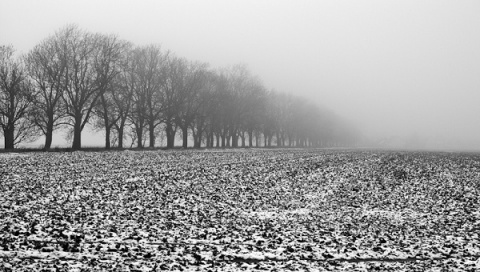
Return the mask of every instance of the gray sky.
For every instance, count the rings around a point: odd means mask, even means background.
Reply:
[[[184,58],[209,62],[214,68],[240,63],[246,63],[251,71],[262,78],[266,87],[307,97],[357,124],[367,135],[375,138],[392,136],[403,137],[416,134],[440,147],[440,142],[455,139],[469,147],[480,149],[480,1],[401,0],[395,1],[384,0],[372,1],[351,0],[319,1],[203,1],[104,1],[0,0],[0,44],[11,44],[21,52],[26,52],[43,39],[69,23],[76,23],[82,28],[93,32],[114,33],[139,45],[156,43]]]

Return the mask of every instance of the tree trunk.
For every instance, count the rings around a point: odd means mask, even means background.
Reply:
[[[213,134],[212,132],[208,132],[206,136],[207,141],[206,142],[206,147],[209,148],[213,147]]]
[[[194,140],[194,144],[195,148],[200,148],[201,146],[202,136],[202,132],[200,131],[198,132],[197,133],[197,134],[195,138],[197,139]]]
[[[108,112],[108,108],[106,100],[104,95],[103,94],[100,96],[100,100],[104,111],[103,118],[105,129],[105,149],[110,149],[110,132],[111,126],[109,120]]]
[[[172,148],[174,147],[175,137],[175,130],[174,130],[171,122],[169,121],[167,121],[166,124],[166,128],[167,144],[167,148]]]
[[[194,146],[192,147],[197,148],[201,147],[198,145],[198,138],[195,134],[193,138]]]
[[[251,130],[248,132],[249,142],[249,147],[253,147],[253,130]]]
[[[155,145],[155,135],[154,131],[155,129],[155,125],[153,120],[150,120],[149,123],[149,145],[152,149]]]
[[[53,122],[49,117],[49,120],[47,124],[45,138],[45,142],[44,149],[47,150],[51,148],[52,141],[53,137]]]
[[[206,148],[210,147],[210,139],[211,141],[210,133],[207,131],[206,130],[204,134],[205,136],[205,147],[208,147]]]
[[[235,147],[234,148],[238,147],[238,137],[236,131],[235,131],[231,133],[231,147]]]
[[[106,149],[110,149],[111,145],[110,142],[110,138],[111,128],[108,126],[106,126],[105,137],[105,147]]]
[[[183,148],[187,148],[188,146],[188,128],[189,127],[185,126],[183,127],[182,128],[182,132],[183,144]]]
[[[137,126],[136,130],[137,138],[137,147],[139,148],[143,148],[143,141],[142,143],[143,135],[143,127],[139,127],[139,129]]]
[[[226,138],[226,147],[230,147],[231,136],[229,134]]]
[[[236,133],[235,133],[233,137],[233,141],[234,141],[233,145],[235,148],[239,147],[239,143],[240,135]]]
[[[4,130],[4,139],[5,149],[14,149],[14,126],[10,124],[9,124],[7,128],[5,129]]]
[[[82,118],[80,117],[76,117],[75,120],[74,127],[74,131],[72,149],[75,150],[80,150],[81,148],[81,131],[82,133],[81,122]]]
[[[124,124],[122,123],[118,129],[117,132],[118,130],[118,146],[119,148],[123,148],[123,138],[124,128]]]

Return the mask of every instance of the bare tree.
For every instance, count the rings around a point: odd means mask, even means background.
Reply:
[[[89,121],[97,101],[106,90],[109,84],[117,72],[115,68],[116,61],[121,55],[118,44],[118,39],[112,36],[107,36],[89,33],[81,30],[75,26],[68,26],[60,31],[57,35],[62,52],[61,54],[66,63],[66,67],[64,75],[64,91],[63,100],[68,118],[68,124],[73,127],[73,138],[72,149],[81,149],[81,133],[85,126]]]
[[[133,95],[132,93],[133,105],[132,110],[130,113],[130,119],[135,128],[137,141],[137,147],[143,148],[144,131],[148,124],[149,142],[151,147],[154,147],[155,141],[155,129],[160,123],[160,116],[162,108],[161,82],[159,78],[163,76],[161,70],[165,58],[162,54],[158,46],[137,47],[134,51],[134,68]]]
[[[113,128],[120,118],[119,109],[115,103],[114,98],[113,99],[116,86],[113,84],[109,84],[108,88],[105,90],[97,101],[95,106],[93,110],[94,115],[96,116],[94,126],[96,128],[99,130],[105,130],[105,148],[110,150],[111,146],[111,134]]]
[[[33,105],[33,111],[32,118],[35,124],[45,137],[44,149],[48,149],[51,147],[54,130],[62,124],[61,120],[65,117],[65,112],[61,105],[65,81],[64,80],[64,75],[66,68],[66,59],[61,55],[62,51],[57,37],[53,36],[48,38],[36,46],[29,53],[26,57],[26,61],[29,77],[31,78],[37,93],[36,99]]]
[[[236,65],[227,71],[229,100],[227,114],[229,120],[227,121],[228,131],[227,145],[231,142],[231,147],[238,147],[238,140],[243,134],[249,114],[248,98],[250,94],[249,91],[250,88],[252,77],[246,66],[242,65]]]
[[[97,71],[101,78],[100,86],[104,87],[100,91],[100,95],[93,109],[94,114],[97,116],[97,120],[96,127],[105,129],[105,145],[106,149],[110,149],[111,143],[111,133],[113,128],[124,115],[122,115],[124,108],[118,103],[118,97],[124,94],[124,87],[120,81],[120,79],[123,67],[123,59],[126,55],[129,49],[129,43],[121,41],[120,42],[116,36],[99,36],[100,42],[101,52],[97,61]]]
[[[145,108],[146,110],[146,95],[140,87],[141,83],[138,74],[138,68],[141,64],[141,55],[142,53],[140,48],[135,48],[133,52],[132,67],[131,73],[128,77],[129,83],[131,85],[132,91],[131,100],[132,98],[132,108],[128,115],[128,117],[132,125],[132,130],[130,133],[132,136],[132,147],[135,141],[137,141],[137,147],[142,148],[143,138],[143,132],[145,127],[146,117]]]
[[[286,112],[285,126],[283,129],[288,140],[288,146],[292,147],[295,145],[298,133],[298,125],[303,122],[304,116],[301,116],[300,114],[307,104],[305,100],[301,98],[290,95],[287,99],[288,101]]]
[[[203,83],[201,88],[197,92],[197,96],[195,102],[195,113],[194,119],[190,126],[191,128],[194,140],[194,148],[200,148],[201,146],[203,137],[206,136],[206,143],[207,147],[213,147],[213,140],[212,121],[215,120],[211,118],[215,115],[216,110],[218,107],[216,103],[216,76],[213,71],[205,71],[203,77]]]
[[[155,130],[157,126],[161,124],[161,115],[164,109],[164,105],[162,103],[162,98],[163,94],[161,89],[163,79],[166,75],[163,72],[164,67],[167,66],[166,58],[168,57],[168,53],[162,54],[160,47],[152,45],[146,48],[143,63],[144,64],[142,72],[139,76],[141,81],[143,90],[146,94],[147,98],[146,103],[146,117],[148,125],[149,137],[149,147],[155,147]]]
[[[123,149],[123,145],[125,136],[125,127],[133,106],[133,95],[137,79],[135,71],[135,66],[136,64],[134,51],[129,45],[129,49],[125,53],[120,66],[120,72],[115,79],[113,84],[115,89],[111,97],[115,105],[117,116],[118,117],[116,122],[114,122],[114,126],[117,132],[118,142],[118,147]]]
[[[207,141],[207,147],[214,147],[214,141],[215,143],[215,147],[220,147],[221,139],[220,141],[222,124],[221,122],[222,118],[221,113],[224,108],[221,103],[223,95],[222,96],[223,87],[222,79],[217,72],[211,72],[209,80],[210,89],[208,94],[211,94],[209,102],[210,106],[207,106],[207,126],[206,131],[208,140]]]
[[[34,93],[30,83],[27,79],[24,71],[24,67],[17,61],[13,58],[14,50],[12,46],[0,46],[0,125],[2,129],[4,137],[5,149],[13,149],[19,143],[23,141],[35,139],[36,135],[33,123],[29,117],[29,112],[34,99]]]
[[[234,104],[234,98],[231,93],[229,87],[229,81],[226,73],[223,71],[218,74],[216,82],[216,88],[217,98],[219,103],[217,109],[216,116],[212,116],[214,126],[214,130],[216,134],[217,142],[217,147],[226,147],[230,145],[227,141],[227,136],[229,132],[229,128],[232,121],[234,117],[235,119],[234,113],[231,109]]]
[[[207,65],[203,63],[185,61],[186,67],[185,65],[184,74],[180,82],[179,95],[181,103],[179,105],[176,111],[176,122],[182,132],[183,149],[188,147],[188,130],[199,113],[201,91],[206,82],[206,69]]]
[[[165,64],[162,69],[161,85],[162,91],[161,101],[163,106],[162,116],[162,120],[165,125],[165,132],[167,140],[167,148],[174,148],[175,137],[177,130],[177,126],[176,117],[178,116],[177,111],[181,104],[182,103],[180,93],[183,85],[186,66],[185,60],[177,57],[171,54],[165,59]]]
[[[100,90],[96,79],[95,58],[97,47],[97,42],[94,35],[81,31],[77,26],[68,26],[57,33],[61,50],[61,54],[66,65],[64,76],[64,95],[62,96],[66,112],[69,118],[67,123],[73,127],[73,138],[72,149],[81,149],[81,133],[83,129],[88,122],[97,98],[98,99]]]
[[[292,97],[284,93],[275,93],[271,97],[272,102],[271,104],[275,126],[273,133],[276,137],[276,144],[279,148],[285,145],[285,140],[287,131],[288,121],[288,115],[290,111],[289,105],[292,101]]]
[[[253,140],[255,132],[261,131],[262,127],[262,122],[264,119],[265,114],[265,110],[267,103],[267,92],[260,80],[260,79],[253,77],[248,81],[246,88],[246,95],[243,102],[245,105],[245,113],[243,123],[243,130],[248,134],[249,142],[249,147],[253,147]],[[242,146],[245,147],[245,136],[242,136]]]

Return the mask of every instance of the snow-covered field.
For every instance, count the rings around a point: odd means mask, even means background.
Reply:
[[[201,151],[90,152],[56,153],[31,153],[22,156],[0,155],[0,271],[156,271],[163,270],[186,271],[290,270],[323,271],[480,271],[480,155],[448,153],[414,153],[285,149],[281,150]]]

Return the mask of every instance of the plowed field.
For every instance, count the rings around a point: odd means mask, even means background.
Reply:
[[[227,271],[251,270],[336,271],[480,271],[480,154],[311,150],[299,149],[279,149],[274,150],[148,151],[0,154],[0,270],[9,271]]]

